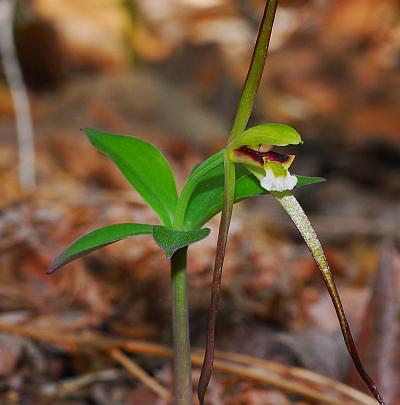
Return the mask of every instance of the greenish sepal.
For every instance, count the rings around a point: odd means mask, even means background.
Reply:
[[[293,128],[284,124],[272,123],[270,124],[263,124],[248,129],[232,140],[232,141],[228,146],[228,150],[233,150],[245,145],[249,146],[253,145],[280,146],[295,145],[303,143],[300,134]]]

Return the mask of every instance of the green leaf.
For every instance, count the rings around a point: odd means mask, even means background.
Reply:
[[[47,272],[49,274],[55,271],[66,264],[78,258],[88,254],[100,248],[126,238],[138,235],[147,234],[151,234],[154,226],[145,224],[128,224],[117,224],[98,229],[83,236],[75,241],[60,254],[50,265]]]
[[[221,155],[220,162],[200,178],[199,178],[194,187],[187,204],[184,222],[184,228],[189,230],[199,228],[215,215],[222,210],[223,204],[224,182],[224,178],[223,155]],[[242,165],[237,165],[236,176],[236,180],[235,203],[239,202],[250,197],[269,194],[267,190],[263,189],[256,177],[252,174]],[[299,187],[324,181],[324,179],[298,176],[298,180],[297,187]]]
[[[169,258],[178,250],[184,247],[195,243],[205,238],[209,235],[210,231],[209,229],[199,229],[188,231],[175,230],[169,229],[163,226],[154,226],[153,233],[153,237],[155,241],[161,249],[163,249],[168,258]]]
[[[175,216],[175,228],[179,229],[183,226],[187,207],[194,191],[198,186],[199,182],[201,182],[204,178],[208,178],[215,170],[223,170],[224,150],[222,150],[196,166],[188,177],[178,201]]]
[[[273,124],[264,124],[250,128],[234,139],[228,147],[230,150],[239,148],[244,145],[252,146],[256,146],[260,144],[277,146],[296,145],[302,143],[301,135],[293,128],[287,125],[283,124],[271,123]]]
[[[175,180],[171,169],[167,161],[160,151],[151,144],[138,138],[112,134],[94,129],[84,129],[91,142],[97,149],[111,159],[130,183],[157,214],[164,225],[168,226],[172,226],[177,200],[177,194]]]

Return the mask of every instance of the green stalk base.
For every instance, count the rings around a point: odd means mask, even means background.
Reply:
[[[192,405],[192,379],[190,350],[189,324],[188,301],[188,279],[186,267],[187,265],[187,246],[177,251],[171,258],[172,314],[173,346],[174,392],[174,405]]]

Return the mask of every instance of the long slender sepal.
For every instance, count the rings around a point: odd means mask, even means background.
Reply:
[[[297,200],[290,192],[272,192],[273,195],[290,217],[301,234],[307,245],[321,273],[333,303],[347,348],[360,375],[365,382],[376,399],[381,404],[386,404],[380,394],[376,385],[372,379],[367,373],[364,368],[359,357],[345,313],[343,308],[339,294],[335,284],[334,279],[320,242],[316,233],[306,214]]]
[[[198,386],[198,396],[201,405],[204,405],[205,394],[212,374],[214,358],[215,344],[215,334],[216,322],[219,304],[221,284],[222,272],[228,236],[229,228],[231,220],[233,208],[235,191],[235,165],[229,159],[227,151],[224,156],[225,178],[224,205],[220,223],[217,247],[212,285],[211,300],[209,313],[207,338],[204,361]]]

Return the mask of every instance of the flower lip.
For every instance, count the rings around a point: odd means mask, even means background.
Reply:
[[[271,170],[267,170],[265,177],[260,180],[260,186],[269,191],[277,191],[281,192],[287,190],[292,190],[296,185],[298,180],[297,177],[288,173],[287,176],[275,176]]]

